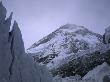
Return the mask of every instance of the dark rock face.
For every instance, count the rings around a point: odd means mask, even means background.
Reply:
[[[1,2],[0,5],[0,82],[52,82],[52,78],[51,76],[45,67],[41,66],[37,65],[39,64],[34,63],[33,59],[29,56],[25,54],[24,45],[22,38],[22,35],[20,30],[16,21],[14,22],[12,31],[10,32],[9,33],[11,22],[12,16],[12,12],[9,18],[5,20],[6,14],[6,10],[4,6],[3,6]]]
[[[64,61],[61,61],[62,62],[66,62],[61,64],[63,65],[60,65],[60,67],[52,69],[51,71],[54,76],[57,75],[59,75],[63,77],[74,76],[76,74],[81,75],[83,77],[85,75],[91,70],[95,67],[105,62],[108,62],[106,63],[110,64],[110,45],[103,45],[98,48],[93,50],[88,50],[84,52],[78,54],[83,55],[75,58],[75,56],[71,56],[65,59],[64,60]],[[68,60],[70,61],[65,61],[66,60]],[[76,55],[78,55],[77,53]]]
[[[104,75],[103,82],[110,82],[110,75],[106,75],[105,77]]]
[[[104,41],[105,44],[109,44],[110,42],[110,25],[109,27],[105,29],[105,33],[103,37]]]
[[[97,66],[86,74],[83,78],[82,77],[83,82],[110,82],[109,76],[110,72],[110,66],[105,62],[102,64]],[[81,80],[81,82],[82,82],[82,81]]]

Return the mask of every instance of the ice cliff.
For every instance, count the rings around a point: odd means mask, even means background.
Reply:
[[[45,66],[40,66],[36,63],[34,63],[33,59],[29,56],[25,54],[24,45],[22,38],[22,35],[20,30],[16,21],[14,21],[13,28],[11,32],[9,32],[11,24],[12,16],[12,12],[10,16],[8,16],[10,17],[6,19],[6,12],[7,12],[5,7],[3,5],[1,1],[0,4],[0,82],[52,82],[52,78],[50,73],[49,75],[49,73]]]

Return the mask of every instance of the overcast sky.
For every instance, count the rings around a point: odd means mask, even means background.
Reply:
[[[8,16],[10,12],[13,11],[14,13],[13,19],[15,19],[18,21],[20,29],[21,29],[23,36],[24,41],[25,43],[25,47],[27,48],[35,42],[39,40],[40,39],[53,31],[63,25],[68,23],[72,23],[73,24],[85,26],[87,28],[95,32],[100,33],[104,33],[104,29],[110,25],[110,0],[2,0],[4,4],[8,11]]]

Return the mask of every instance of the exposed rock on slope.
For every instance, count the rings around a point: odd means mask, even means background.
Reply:
[[[105,62],[102,64],[97,66],[92,70],[90,71],[82,78],[78,75],[73,76],[69,77],[62,78],[57,76],[56,78],[55,76],[53,81],[56,82],[110,82],[110,66]]]
[[[105,29],[104,39],[103,37],[104,40],[105,45],[106,44],[110,43],[110,25],[109,27]]]
[[[54,75],[60,75],[64,77],[68,76],[72,76],[76,74],[78,74],[82,76],[82,77],[91,70],[95,67],[103,63],[104,62],[108,62],[106,63],[110,64],[110,45],[102,45],[96,48],[91,50],[87,50],[83,52],[77,53],[76,55],[72,55],[62,60],[60,64],[59,62],[59,65],[53,68],[51,71],[53,74]]]
[[[87,73],[83,78],[83,80],[88,81],[86,82],[110,82],[110,78],[107,79],[108,75],[109,77],[110,71],[110,66],[106,63],[104,61],[104,63],[96,67],[92,70]],[[107,80],[108,80],[109,81],[107,81]]]
[[[5,19],[6,14],[6,10],[3,6],[1,2],[0,4],[0,82],[52,82],[52,78],[51,76],[45,67],[42,66],[42,67],[35,63],[34,63],[33,59],[29,56],[26,55],[24,49],[24,44],[23,42],[21,33],[19,27],[18,29],[18,25],[16,21],[14,23],[12,31],[9,33],[11,23],[12,15],[11,13],[10,17],[6,20]]]

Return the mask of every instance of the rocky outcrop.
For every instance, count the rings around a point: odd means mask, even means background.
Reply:
[[[12,16],[12,12],[11,14],[5,21],[6,14],[6,10],[4,6],[2,5],[2,1],[0,4],[0,82],[52,82],[52,78],[45,66],[40,66],[36,63],[34,63],[33,59],[29,56],[25,54],[24,45],[22,38],[22,35],[20,30],[16,21],[14,21],[13,28],[11,32],[9,32],[11,23]]]
[[[105,44],[109,44],[110,42],[110,25],[109,27],[105,29],[105,32],[103,38]]]
[[[57,75],[61,75],[59,76],[65,77],[74,76],[76,74],[81,75],[83,77],[85,75],[91,70],[95,67],[103,63],[104,62],[108,62],[106,63],[110,64],[110,45],[100,45],[100,46],[94,49],[90,50],[90,49],[83,52],[78,53],[74,55],[68,57],[62,60],[61,62],[64,62],[60,64],[60,65],[53,69],[51,71],[54,76]]]
[[[87,73],[82,79],[84,82],[86,81],[87,82],[110,82],[109,76],[110,72],[110,67],[105,61],[103,64],[99,65],[92,70]]]
[[[102,64],[97,66],[92,70],[91,70],[82,78],[78,75],[68,77],[62,78],[58,76],[54,77],[53,81],[56,82],[110,82],[110,66],[105,62]]]

